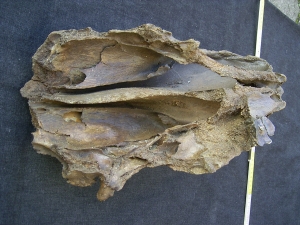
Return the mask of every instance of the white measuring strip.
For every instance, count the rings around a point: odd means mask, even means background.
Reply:
[[[244,221],[244,225],[249,225],[250,219],[250,211],[251,207],[252,191],[253,184],[254,170],[255,148],[256,147],[252,147],[250,153],[249,165],[248,170],[247,192],[246,196],[245,209]],[[259,10],[258,25],[257,30],[256,47],[255,56],[260,57],[261,47],[262,34],[263,24],[264,10],[265,0],[260,0]]]
[[[255,147],[252,147],[251,152],[250,150],[250,155],[248,173],[247,191],[246,196],[245,210],[244,221],[244,225],[249,225],[250,219],[251,200],[252,196],[252,194],[253,179],[254,171],[254,165],[255,151]]]
[[[260,57],[261,47],[262,33],[263,25],[264,9],[265,4],[265,0],[260,0],[259,12],[258,23],[257,31],[256,44],[256,49],[255,56]]]

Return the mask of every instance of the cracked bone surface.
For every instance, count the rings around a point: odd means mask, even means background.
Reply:
[[[286,79],[284,75],[272,72],[272,68],[265,60],[252,56],[242,56],[226,51],[210,51],[199,48],[199,42],[192,40],[180,41],[174,38],[171,33],[151,24],[147,24],[128,30],[112,30],[106,33],[99,33],[89,28],[81,30],[69,30],[52,32],[33,57],[33,77],[21,90],[21,94],[28,99],[33,123],[36,129],[32,145],[38,152],[56,157],[63,165],[63,177],[71,184],[79,186],[88,186],[94,183],[97,178],[101,178],[101,186],[97,195],[99,200],[105,200],[121,189],[130,177],[145,167],[153,167],[165,165],[175,170],[196,174],[211,173],[228,163],[231,159],[254,146],[272,142],[269,136],[274,135],[275,127],[267,116],[284,108],[286,103],[280,98],[283,92],[281,85]]]

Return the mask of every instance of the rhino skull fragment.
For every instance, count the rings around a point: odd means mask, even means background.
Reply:
[[[264,60],[253,56],[244,57],[227,51],[210,51],[199,48],[199,42],[194,40],[180,41],[172,37],[171,33],[153,25],[147,24],[128,30],[112,30],[106,33],[99,33],[91,29],[58,31],[51,33],[33,57],[33,77],[21,90],[22,95],[28,99],[33,123],[36,128],[32,145],[38,152],[56,157],[63,165],[63,176],[69,183],[79,186],[88,186],[94,183],[96,178],[101,178],[101,186],[97,196],[99,200],[105,200],[121,189],[129,178],[143,168],[166,165],[175,170],[196,174],[211,173],[225,165],[234,157],[256,145],[263,145],[271,142],[270,136],[274,134],[274,126],[267,116],[285,107],[285,102],[281,100],[282,90],[280,86],[286,80],[285,76],[272,71],[272,67]]]

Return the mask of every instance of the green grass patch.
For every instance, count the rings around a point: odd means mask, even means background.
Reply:
[[[299,11],[298,16],[295,22],[298,24],[300,23],[300,13]],[[300,0],[298,0],[298,6],[300,10]]]

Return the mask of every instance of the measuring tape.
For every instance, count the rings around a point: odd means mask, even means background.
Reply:
[[[252,191],[253,186],[254,170],[255,148],[256,147],[252,147],[250,153],[249,162],[248,173],[247,190],[245,206],[244,225],[249,225],[250,219],[250,211],[251,207]],[[259,10],[258,25],[257,30],[256,47],[255,56],[260,57],[261,47],[262,32],[263,26],[263,22],[264,10],[265,0],[260,0]]]
[[[252,196],[253,179],[254,175],[254,167],[255,151],[255,147],[252,147],[251,151],[250,152],[249,164],[248,173],[247,190],[246,196],[245,211],[244,221],[244,225],[249,225],[250,217],[251,202]]]

